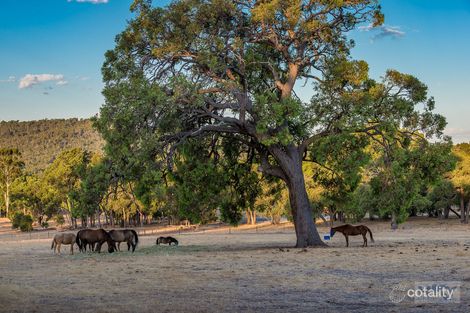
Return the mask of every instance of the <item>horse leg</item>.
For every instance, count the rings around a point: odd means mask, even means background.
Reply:
[[[101,248],[102,242],[98,242],[97,245],[96,250],[95,248],[95,252],[97,250],[99,254],[101,252]]]
[[[60,249],[61,245],[60,241],[57,246],[58,250],[58,254],[60,255],[61,253]]]
[[[131,244],[130,241],[127,241],[128,252],[129,251],[130,251]]]
[[[55,239],[53,244],[54,250],[54,254],[56,254],[57,242],[56,244]]]
[[[363,245],[363,247],[367,247],[367,241],[366,234],[364,233],[362,234],[364,242]]]
[[[120,243],[119,241],[117,246],[119,253],[121,250],[120,249],[120,245],[121,241]]]
[[[344,234],[346,241],[346,247],[349,247],[349,244],[348,235]]]

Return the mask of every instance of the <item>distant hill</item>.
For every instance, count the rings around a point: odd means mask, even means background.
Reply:
[[[14,121],[0,121],[0,147],[7,147],[18,148],[21,152],[27,170],[33,172],[37,172],[46,168],[63,149],[74,148],[79,147],[94,152],[98,152],[102,151],[104,141],[96,130],[93,129],[92,122],[88,119],[51,119],[24,122]]]

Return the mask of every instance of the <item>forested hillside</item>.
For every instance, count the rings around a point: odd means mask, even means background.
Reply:
[[[101,151],[104,142],[99,134],[93,129],[91,120],[85,119],[74,119],[61,119],[30,121],[25,122],[13,121],[0,121],[0,148],[18,148],[22,154],[22,159],[25,163],[27,171],[36,172],[40,171],[47,167],[62,150],[76,147],[95,152]]]

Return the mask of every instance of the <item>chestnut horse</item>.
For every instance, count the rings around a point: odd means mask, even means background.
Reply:
[[[76,238],[76,242],[81,252],[86,251],[86,245],[89,244],[94,245],[96,242],[97,246],[96,249],[100,254],[102,243],[106,242],[108,246],[108,252],[111,253],[115,251],[116,249],[114,242],[108,232],[103,229],[99,229],[95,230],[93,229],[83,229],[85,230],[80,230],[77,234]]]
[[[52,241],[51,250],[54,249],[54,254],[56,253],[56,249],[58,250],[58,254],[60,254],[61,253],[60,248],[62,244],[66,245],[70,244],[71,246],[70,250],[72,255],[73,255],[73,246],[75,243],[76,238],[75,234],[71,233],[59,233],[54,236],[54,237]]]
[[[348,248],[349,244],[348,236],[351,236],[362,235],[363,237],[364,242],[363,247],[367,247],[367,232],[369,232],[371,241],[374,242],[373,236],[371,230],[366,226],[362,225],[354,226],[349,224],[345,224],[340,226],[331,228],[330,234],[332,238],[334,236],[335,232],[339,232],[343,234],[345,236],[346,242],[346,248],[347,246]]]

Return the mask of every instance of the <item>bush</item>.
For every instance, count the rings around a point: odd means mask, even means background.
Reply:
[[[23,213],[19,212],[14,212],[10,217],[10,219],[12,223],[12,228],[15,229],[19,228],[20,223],[22,218],[24,215]]]
[[[14,229],[18,228],[22,231],[24,232],[33,230],[32,223],[33,225],[33,219],[30,215],[26,215],[20,212],[15,212],[11,220],[12,222],[12,226]]]
[[[61,225],[65,224],[65,220],[63,215],[61,214],[59,214],[55,216],[54,219],[58,226],[63,226]]]
[[[24,215],[20,223],[19,227],[22,232],[32,231],[33,229],[32,225],[33,223],[33,218],[29,215]]]

